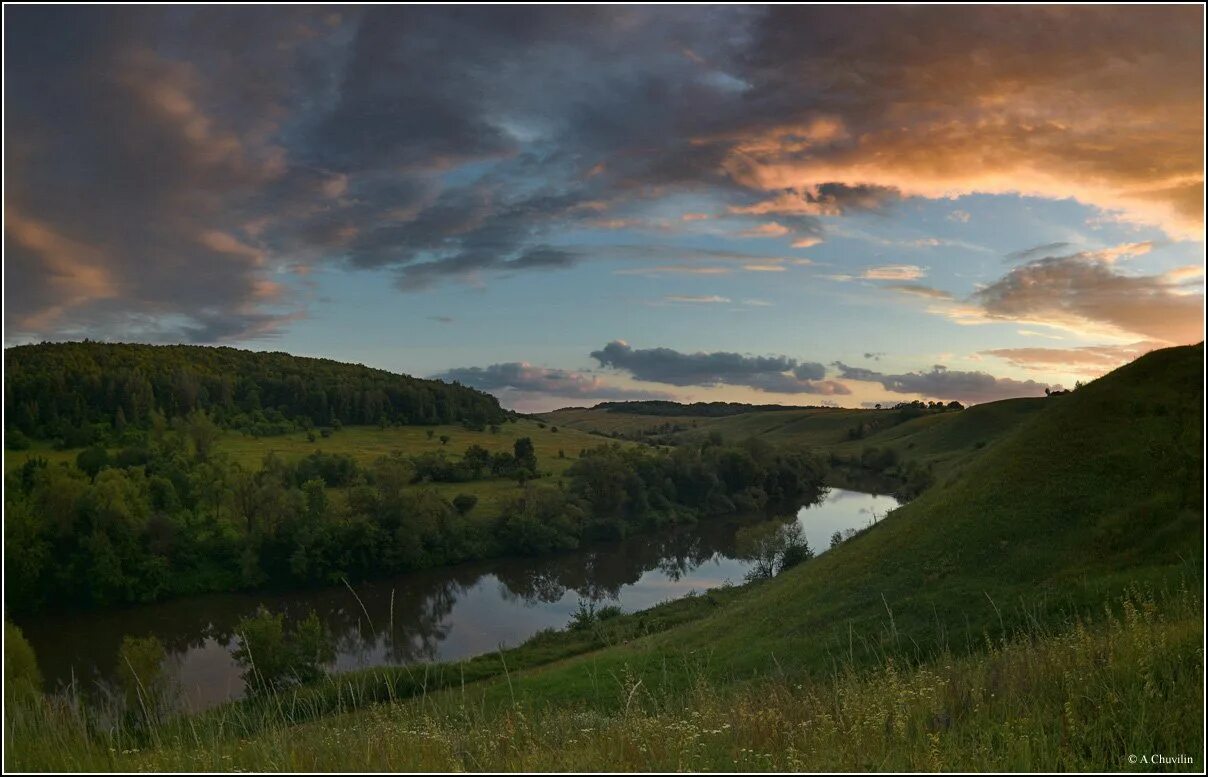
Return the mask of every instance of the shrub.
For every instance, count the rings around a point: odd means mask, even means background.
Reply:
[[[40,695],[43,681],[32,647],[25,638],[20,628],[6,621],[4,625],[4,695],[6,706],[16,701],[35,699]]]
[[[154,720],[167,696],[167,680],[163,670],[166,654],[163,644],[154,636],[140,638],[125,636],[118,652],[118,684],[124,695],[127,711],[136,715],[140,714]]]
[[[754,563],[745,575],[749,581],[771,579],[774,575],[812,558],[814,554],[807,541],[799,523],[793,521],[786,524],[767,523],[744,527],[737,534],[738,547],[741,555]]]
[[[95,478],[99,471],[109,464],[109,457],[105,448],[98,445],[87,448],[79,453],[76,460],[76,466],[91,477]]]
[[[807,540],[802,538],[800,543],[789,544],[781,554],[779,565],[779,572],[782,572],[808,560],[812,559],[815,555]]]
[[[597,620],[602,621],[620,617],[623,613],[619,605],[605,605],[597,610],[596,615]]]
[[[283,613],[271,614],[266,608],[260,607],[255,615],[241,620],[234,631],[239,637],[241,643],[232,655],[243,668],[243,679],[252,693],[262,693],[288,686],[312,682],[323,676],[323,665],[334,659],[334,650],[329,636],[313,611],[290,631],[286,631]]]
[[[466,515],[476,506],[478,499],[477,495],[463,493],[454,497],[452,504],[456,511],[461,515]]]
[[[595,602],[579,600],[576,610],[573,614],[567,628],[573,631],[585,630],[600,622],[620,617],[623,613],[619,605],[606,605],[597,609]]]

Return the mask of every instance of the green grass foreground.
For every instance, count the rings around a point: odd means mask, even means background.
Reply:
[[[859,536],[771,580],[718,591],[596,624],[592,629],[542,634],[516,650],[455,664],[364,672],[254,703],[232,704],[198,716],[148,724],[134,720],[117,727],[67,701],[42,696],[6,705],[5,767],[20,770],[970,770],[1203,771],[1203,345],[1154,352],[1075,392],[1048,401],[970,452],[919,497]],[[977,440],[968,427],[955,438]]]
[[[576,704],[550,704],[513,687],[507,699],[472,684],[296,724],[297,708],[285,703],[256,721],[257,733],[241,737],[251,723],[248,710],[233,705],[187,725],[169,724],[145,730],[93,731],[79,712],[45,702],[11,708],[6,727],[6,767],[17,770],[112,771],[557,771],[576,770],[695,771],[956,770],[1199,770],[1202,712],[1201,581],[1157,594],[1133,589],[1091,620],[1073,619],[1056,628],[1034,624],[1007,637],[989,638],[971,655],[943,651],[923,663],[912,663],[909,652],[884,654],[874,665],[860,667],[837,659],[832,670],[802,677],[777,674],[738,684],[715,680],[702,664],[685,657],[688,684],[647,682],[628,669],[598,677],[596,693]],[[1128,759],[1157,754],[1173,759],[1170,763],[1139,767]]]

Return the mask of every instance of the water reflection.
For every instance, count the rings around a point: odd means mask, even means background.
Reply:
[[[210,595],[119,611],[38,617],[21,623],[50,685],[76,681],[82,688],[115,675],[118,648],[124,636],[156,635],[167,649],[169,669],[190,709],[203,708],[242,695],[243,685],[232,657],[235,624],[262,604],[294,621],[315,610],[336,639],[337,654],[332,670],[463,658],[520,643],[541,629],[565,626],[580,599],[613,601],[629,612],[731,581],[740,583],[751,562],[743,559],[734,539],[738,530],[760,519],[710,519],[697,525],[541,559],[505,559],[419,572],[353,587],[357,596],[344,587],[305,592]],[[816,552],[828,549],[832,532],[862,527],[897,504],[892,498],[833,489],[817,504],[801,510],[797,517]]]

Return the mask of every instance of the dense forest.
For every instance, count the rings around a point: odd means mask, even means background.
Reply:
[[[148,429],[155,413],[169,419],[204,410],[219,426],[261,435],[340,424],[434,424],[463,423],[477,427],[501,421],[506,415],[494,397],[458,384],[414,378],[364,366],[274,352],[254,352],[225,347],[113,344],[86,341],[22,346],[5,349],[5,429],[12,445],[28,438],[57,440],[64,447],[79,447],[103,440],[118,441],[125,428]]]
[[[80,452],[74,465],[34,458],[8,474],[5,492],[5,550],[6,604],[15,611],[31,611],[45,607],[116,606],[209,591],[333,584],[498,555],[549,553],[703,516],[797,505],[820,495],[825,465],[805,454],[775,450],[755,439],[740,446],[684,445],[671,451],[611,445],[584,451],[559,480],[541,477],[530,438],[517,438],[512,454],[469,450],[454,467],[427,456],[385,455],[363,468],[349,456],[317,452],[292,463],[270,454],[257,469],[240,466],[212,447],[215,428],[200,410],[170,425],[156,424],[139,443],[111,452],[98,445]],[[426,482],[485,478],[514,479],[514,495],[486,514],[470,493],[448,499]]]

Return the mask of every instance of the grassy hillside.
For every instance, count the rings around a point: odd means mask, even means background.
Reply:
[[[563,409],[542,415],[545,420],[569,428],[609,435],[619,434],[631,437],[656,436],[675,441],[699,440],[714,433],[731,442],[757,437],[778,445],[802,446],[844,456],[859,456],[866,448],[893,449],[902,460],[914,460],[944,476],[955,464],[967,462],[974,453],[1044,408],[1047,402],[1061,401],[1061,396],[1050,399],[1020,398],[977,405],[958,412],[932,413],[898,423],[895,409],[808,408],[740,413],[723,417],[659,416],[626,413],[608,407]],[[868,430],[855,440],[850,432],[863,424]]]
[[[665,659],[695,650],[710,654],[713,667],[728,676],[754,676],[784,668],[817,669],[839,654],[874,659],[884,650],[906,644],[924,654],[935,647],[971,646],[980,642],[984,630],[1097,606],[1131,582],[1168,580],[1186,573],[1186,560],[1199,558],[1202,541],[1202,347],[1157,351],[1070,395],[1052,401],[969,463],[955,481],[941,484],[891,514],[873,530],[753,591],[710,617],[651,639],[640,648],[593,656],[592,662],[662,674]],[[533,680],[543,695],[557,691],[565,680],[570,696],[575,695],[574,670],[562,667]]]
[[[625,615],[580,648],[553,649],[576,634],[544,636],[547,663],[520,670],[535,652],[503,654],[482,672],[483,661],[409,671],[406,684],[387,671],[346,687],[334,680],[322,709],[287,699],[270,709],[231,708],[184,727],[161,729],[131,754],[50,717],[63,731],[54,750],[37,744],[49,736],[46,713],[34,713],[6,743],[10,765],[122,768],[363,769],[1025,769],[1129,770],[1128,755],[1192,756],[1164,767],[1198,771],[1202,764],[1203,345],[1154,352],[1073,393],[1029,407],[1006,405],[961,413],[965,426],[933,421],[910,434],[930,451],[977,450],[952,475],[860,536],[769,581],[702,598],[683,621],[662,629],[641,628],[645,614]],[[990,427],[999,432],[989,445],[971,448]]]

